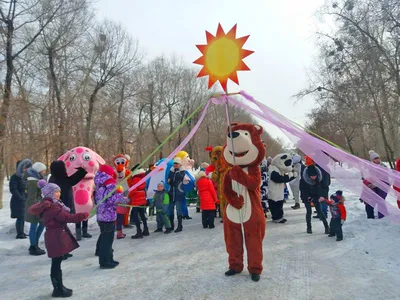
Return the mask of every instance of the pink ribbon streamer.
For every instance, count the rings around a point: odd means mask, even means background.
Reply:
[[[379,188],[386,192],[390,191],[394,194],[399,195],[397,191],[391,189],[390,184],[393,183],[397,186],[400,181],[400,174],[396,171],[382,167],[352,155],[325,142],[312,136],[292,123],[287,119],[245,93],[241,91],[241,95],[250,102],[256,105],[259,110],[253,108],[246,104],[241,102],[229,96],[229,103],[233,105],[244,109],[263,120],[276,126],[281,129],[296,146],[303,152],[310,156],[317,164],[334,177],[344,186],[354,193],[362,196],[364,201],[372,206],[377,206],[378,211],[384,215],[389,217],[392,222],[396,223],[400,223],[400,210],[387,202],[370,189],[365,187],[362,183],[359,177],[355,176],[352,172],[336,164],[333,159],[345,163],[350,167],[356,168],[361,172],[362,176]],[[212,101],[218,105],[224,100]]]
[[[197,122],[190,132],[186,137],[179,145],[160,165],[155,168],[148,174],[137,183],[133,185],[133,186],[129,188],[129,192],[135,189],[139,186],[145,182],[154,174],[167,165],[168,161],[172,160],[176,155],[176,154],[184,148],[192,138],[200,126],[207,112],[210,103],[210,99],[206,104],[202,111],[201,115]]]

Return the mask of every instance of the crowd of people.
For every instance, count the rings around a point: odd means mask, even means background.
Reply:
[[[71,251],[77,248],[79,239],[92,237],[88,232],[88,213],[75,213],[72,189],[87,173],[84,168],[78,167],[75,173],[68,177],[64,161],[54,161],[50,166],[50,175],[47,181],[45,164],[25,159],[17,163],[16,173],[10,177],[11,207],[11,217],[16,219],[17,240],[29,238],[29,255],[43,255],[47,252],[39,247],[39,240],[45,228],[45,243],[48,255],[52,260],[50,276],[54,288],[53,297],[68,297],[72,295],[72,290],[64,287],[62,277],[61,262],[72,257]],[[101,165],[94,179],[95,188],[94,195],[94,202],[97,208],[97,221],[100,231],[94,254],[99,257],[100,269],[113,269],[120,263],[114,259],[113,245],[115,232],[118,240],[126,237],[121,228],[136,226],[136,233],[131,239],[140,239],[150,235],[147,219],[147,209],[155,212],[157,226],[154,233],[178,233],[183,231],[183,218],[191,219],[183,208],[185,193],[182,188],[185,176],[181,159],[177,157],[174,161],[167,180],[169,190],[165,189],[166,183],[161,180],[157,185],[157,189],[151,201],[146,197],[146,183],[142,184],[128,194],[117,186],[114,168],[108,165]],[[264,159],[260,166],[262,182],[260,187],[262,205],[266,220],[270,212],[273,223],[283,224],[288,221],[284,218],[283,204],[288,198],[288,185],[295,201],[292,210],[300,209],[300,199],[306,208],[306,232],[312,234],[312,211],[314,207],[316,214],[313,218],[318,219],[323,223],[326,234],[330,237],[336,237],[337,242],[343,240],[342,226],[346,219],[345,198],[341,190],[329,195],[330,178],[328,166],[320,166],[307,156],[303,159],[298,155],[286,154],[274,159],[270,157]],[[218,187],[205,167],[201,167],[196,177],[196,190],[199,200],[203,228],[214,229],[217,210],[224,211],[219,198]],[[386,193],[363,178],[364,187],[371,189],[385,199]],[[150,170],[146,171],[139,169],[131,173],[137,184]],[[291,170],[283,173],[273,164],[277,159]],[[365,203],[367,218],[374,218],[374,207]],[[371,150],[370,156],[372,163],[381,164],[380,156]],[[74,237],[66,223],[75,223],[76,232]],[[24,233],[24,222],[30,222],[29,235]],[[124,219],[130,213],[129,224],[123,225]],[[328,224],[328,207],[332,216]],[[280,188],[272,187],[271,182]],[[175,214],[178,222],[175,227]],[[384,216],[379,212],[379,218]]]

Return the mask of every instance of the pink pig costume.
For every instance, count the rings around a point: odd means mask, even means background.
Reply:
[[[75,213],[79,213],[90,212],[93,208],[94,204],[93,203],[94,179],[95,175],[99,169],[100,165],[106,164],[105,163],[104,159],[94,151],[88,148],[82,146],[78,146],[68,151],[57,159],[65,162],[68,177],[75,173],[77,168],[80,167],[84,168],[87,172],[86,176],[77,184],[73,188],[73,193]],[[81,238],[80,222],[77,226],[77,239],[80,240]],[[86,234],[88,238],[91,235]]]

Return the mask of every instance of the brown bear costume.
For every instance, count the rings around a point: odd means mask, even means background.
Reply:
[[[258,281],[263,268],[262,263],[263,256],[262,243],[265,233],[266,223],[261,203],[260,196],[261,175],[259,166],[265,156],[266,151],[261,138],[263,128],[257,125],[232,123],[232,139],[228,130],[227,144],[224,148],[224,157],[228,164],[233,167],[225,174],[223,190],[226,198],[227,204],[225,208],[224,219],[224,236],[229,259],[229,270],[224,274],[230,276],[239,273],[243,270],[243,239],[241,222],[243,224],[248,260],[248,270],[253,280]],[[234,153],[232,149],[232,142],[234,146]]]

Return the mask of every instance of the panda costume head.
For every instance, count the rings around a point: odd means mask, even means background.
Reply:
[[[293,172],[293,158],[291,154],[287,153],[281,153],[283,154],[279,154],[272,159],[271,165],[276,167],[277,168],[282,172],[280,173],[286,173]]]

